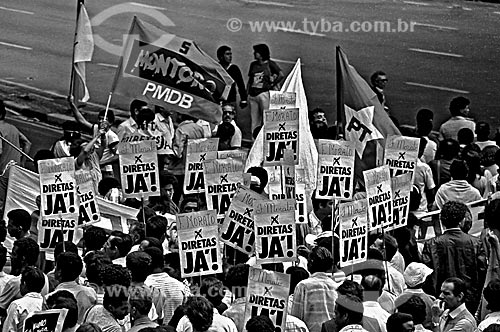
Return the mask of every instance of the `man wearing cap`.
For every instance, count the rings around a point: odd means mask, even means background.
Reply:
[[[432,329],[432,314],[431,309],[435,299],[434,297],[425,293],[422,288],[427,277],[432,274],[433,270],[421,263],[411,262],[406,268],[403,274],[407,288],[403,293],[396,298],[395,303],[396,308],[397,308],[407,301],[413,296],[417,296],[422,299],[426,306],[426,318],[422,324],[427,329]]]

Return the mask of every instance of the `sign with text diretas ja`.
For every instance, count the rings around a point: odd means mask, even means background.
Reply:
[[[295,199],[281,200],[258,200],[254,201],[254,226],[256,237],[255,245],[256,259],[258,264],[292,261],[296,261],[296,229],[294,220],[295,218]]]
[[[204,192],[205,188],[203,168],[203,162],[209,160],[217,159],[218,138],[203,138],[201,139],[188,139],[185,168],[184,187],[184,194],[192,194]]]
[[[248,289],[246,293],[247,301],[246,300],[245,313],[246,321],[255,316],[264,315],[269,317],[275,326],[274,332],[284,332],[286,328],[286,319],[288,308],[288,299],[290,284],[290,275],[282,273],[264,270],[256,268],[250,267],[248,282]]]
[[[349,141],[337,141],[333,140],[319,139],[316,143],[318,151],[318,171],[316,197],[319,199],[332,199],[332,198],[344,200],[351,199],[353,194],[354,180],[355,142]]]
[[[393,210],[392,205],[392,195],[391,180],[389,172],[389,168],[388,165],[364,171],[363,174],[367,193],[369,222],[369,230],[371,231],[381,228],[385,228],[392,225],[392,214]]]
[[[249,254],[254,252],[255,235],[254,230],[254,201],[265,199],[263,195],[258,194],[247,187],[240,185],[233,197],[228,211],[226,212],[224,220],[220,230],[220,238],[222,242],[244,253]]]
[[[239,158],[227,158],[225,159],[220,159],[204,161],[204,167],[205,194],[207,205],[208,210],[213,209],[217,211],[218,217],[221,221],[228,210],[231,203],[231,200],[238,187],[238,184],[243,184],[244,161]]]
[[[219,238],[217,217],[215,209],[190,213],[178,214],[176,222],[178,231],[178,235],[181,266],[181,273],[183,278],[187,277],[208,275],[222,272],[222,257],[219,244]]]
[[[124,189],[124,196],[128,198],[137,198],[160,195],[158,165],[155,140],[144,140],[135,142],[121,142],[119,145],[119,157],[121,178],[121,182]]]
[[[405,173],[391,178],[392,187],[393,203],[393,226],[389,229],[396,229],[407,225],[408,215],[409,213],[410,195],[413,184],[412,179],[412,173]]]
[[[368,220],[367,216],[368,208],[366,199],[362,199],[350,202],[340,203],[339,207],[340,215],[340,258],[341,256],[340,265],[342,267],[365,261],[367,260],[368,241],[367,237],[368,233]]]
[[[66,157],[66,158],[43,160],[39,161],[38,164],[40,175],[41,201],[41,213],[42,217],[39,222],[39,230],[38,241],[42,251],[54,249],[57,243],[63,241],[79,241],[75,237],[75,232],[77,225],[79,212],[78,207],[78,197],[76,189],[77,186],[75,176],[75,161],[73,157]]]
[[[264,112],[264,124],[263,128],[264,132],[264,146],[263,150],[264,156],[263,166],[279,166],[284,158],[284,152],[287,148],[293,150],[294,154],[294,164],[298,165],[299,159],[299,147],[298,143],[299,129],[299,108],[294,108],[290,109],[271,109]]]
[[[100,222],[100,213],[95,192],[92,178],[89,172],[82,170],[78,170],[75,174],[77,186],[77,193],[79,197],[79,213],[78,226],[88,226],[92,224]]]
[[[413,181],[418,157],[420,138],[416,138],[396,135],[387,136],[385,148],[384,163],[389,166],[391,178],[404,173],[411,173],[411,181]]]

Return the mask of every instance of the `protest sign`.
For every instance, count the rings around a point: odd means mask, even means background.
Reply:
[[[255,236],[254,229],[254,209],[253,205],[255,200],[261,200],[266,198],[262,195],[258,194],[252,190],[245,186],[240,185],[237,190],[232,199],[228,210],[225,215],[223,223],[220,229],[220,240],[231,247],[248,254],[253,253],[254,249]]]
[[[286,328],[286,319],[288,308],[288,300],[290,285],[290,275],[282,273],[264,270],[256,268],[250,267],[248,282],[248,288],[246,294],[245,316],[247,320],[255,316],[264,315],[269,317],[275,326],[274,332],[284,332]]]
[[[278,199],[295,199],[296,194],[295,187],[295,165],[293,161],[293,151],[289,150],[285,150],[285,159],[282,161],[280,166],[271,167],[267,168],[269,177],[268,184],[269,197],[273,200]]]
[[[307,205],[306,192],[305,173],[304,169],[300,169],[296,168],[295,171],[295,190],[296,200],[295,219],[296,223],[308,223]]]
[[[39,221],[39,228],[38,240],[41,251],[54,249],[57,243],[63,241],[72,241],[76,243],[79,239],[75,239],[75,232],[77,225],[79,212],[78,209],[79,200],[76,189],[75,168],[75,160],[71,156],[66,158],[42,160],[38,162],[38,167],[40,175],[41,203],[41,213],[42,217]]]
[[[121,180],[124,190],[124,196],[128,198],[137,198],[160,195],[158,165],[155,140],[144,140],[133,142],[121,142],[119,145],[119,155]]]
[[[146,129],[140,129],[133,133],[125,136],[121,139],[120,143],[128,143],[149,140],[153,140],[156,144],[157,153],[161,155],[170,154],[174,154],[171,145],[172,139],[169,132],[162,132],[157,129],[155,123],[151,122]]]
[[[409,172],[411,175],[411,181],[413,181],[418,157],[420,138],[416,138],[396,135],[392,135],[387,137],[386,141],[384,158],[385,164],[389,166],[391,178],[398,175]]]
[[[203,162],[207,160],[217,159],[218,138],[203,138],[201,139],[188,139],[188,143],[186,149],[186,161],[185,166],[184,189],[184,194],[204,193],[205,188],[203,168]]]
[[[353,194],[354,180],[355,142],[349,141],[339,141],[320,139],[316,141],[319,156],[318,161],[318,169],[316,199],[351,199]]]
[[[215,209],[190,213],[178,214],[176,222],[177,223],[179,246],[181,266],[181,273],[183,278],[195,276],[199,276],[220,273],[222,272],[222,257],[219,244],[218,222]]]
[[[257,264],[292,261],[296,261],[296,231],[294,219],[295,219],[295,199],[281,200],[258,200],[254,201],[254,227],[256,235],[255,247]]]
[[[287,92],[275,91],[271,90],[273,91],[269,91],[270,95],[270,109],[282,109],[295,108],[296,106],[296,93],[294,92]]]
[[[62,332],[65,319],[69,309],[49,309],[51,310],[37,311],[29,313],[23,323],[23,332]]]
[[[392,190],[393,200],[393,225],[389,229],[396,229],[407,225],[407,221],[409,212],[410,199],[410,195],[413,185],[412,178],[412,174],[409,172],[397,176],[391,177]]]
[[[245,164],[248,155],[248,151],[240,149],[236,149],[234,150],[217,151],[217,157],[218,159],[235,158],[241,158]]]
[[[368,220],[367,216],[368,208],[367,203],[365,199],[342,203],[339,204],[340,218],[340,258],[341,256],[340,266],[343,267],[367,260],[368,241],[367,237],[368,233]]]
[[[79,199],[79,214],[78,225],[79,227],[86,226],[96,223],[100,221],[100,213],[96,198],[96,194],[94,192],[94,186],[92,177],[90,173],[83,170],[79,170],[75,172],[76,183],[77,185],[77,192]]]
[[[299,157],[298,139],[299,133],[299,108],[293,108],[291,109],[271,109],[264,112],[264,124],[263,128],[264,132],[264,146],[263,150],[264,156],[264,166],[274,166],[279,165],[284,158],[284,149],[292,149],[294,153],[294,164],[298,165]]]
[[[232,198],[238,187],[238,184],[243,184],[243,176],[244,164],[242,158],[228,158],[224,159],[220,159],[204,161],[204,170],[205,194],[208,210],[215,209],[221,222],[230,205]]]
[[[392,224],[392,197],[391,180],[389,172],[389,166],[385,165],[380,167],[364,171],[363,174],[366,188],[369,211],[369,222],[370,220],[369,229],[370,231],[382,228],[384,229]]]

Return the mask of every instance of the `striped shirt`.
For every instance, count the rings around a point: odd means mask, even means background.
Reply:
[[[151,286],[156,288],[160,290],[164,296],[163,316],[163,320],[164,324],[168,324],[172,317],[176,308],[180,305],[184,303],[185,299],[191,294],[186,293],[185,287],[183,283],[169,276],[166,272],[150,274],[146,279],[144,283],[147,286]]]

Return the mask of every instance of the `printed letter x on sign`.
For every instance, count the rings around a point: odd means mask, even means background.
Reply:
[[[205,154],[201,154],[200,157],[200,162],[203,161],[207,160],[205,158],[207,153],[203,153]]]
[[[285,124],[287,123],[281,123],[277,124],[279,125],[278,131],[282,131],[281,130],[285,131],[286,130],[285,128]]]
[[[358,227],[357,223],[358,217],[354,218],[352,220],[352,227]]]
[[[405,160],[405,153],[407,152],[399,152],[399,155],[398,160],[402,159]]]
[[[273,287],[271,286],[269,287],[265,287],[264,286],[265,290],[263,294],[263,296],[266,296],[266,294],[269,294],[269,296],[273,296],[272,295],[271,291]]]
[[[382,184],[378,185],[377,186],[377,191],[378,189],[377,193],[382,192]]]
[[[142,155],[137,155],[139,156],[135,156],[135,161],[136,165],[138,163],[142,163]]]
[[[395,198],[399,198],[398,197],[400,198],[400,190],[397,190],[395,193]]]
[[[334,157],[333,160],[333,165],[339,165],[340,167],[340,157]]]
[[[197,230],[199,231],[195,231],[195,239],[200,238],[202,238],[202,234],[200,233],[202,233],[202,229]]]
[[[273,223],[279,224],[278,217],[279,219],[279,215],[275,215],[277,216],[271,216],[271,225],[275,224]]]
[[[62,177],[61,179],[62,173],[58,173],[60,174],[55,174],[55,183],[59,182],[58,181],[62,182]]]
[[[245,209],[244,216],[247,215],[250,217],[251,217],[251,213],[253,210],[254,209],[246,208]]]
[[[227,174],[223,175],[220,175],[220,182],[221,184],[225,182],[228,183],[227,176],[229,175]]]

